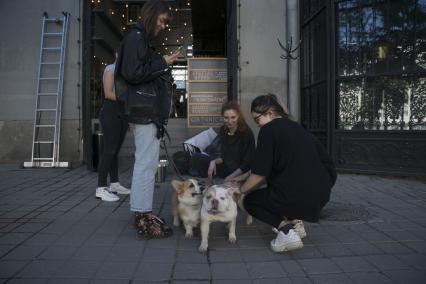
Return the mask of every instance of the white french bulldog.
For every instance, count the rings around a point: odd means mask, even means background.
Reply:
[[[227,185],[213,185],[205,190],[203,193],[203,200],[201,210],[201,235],[202,239],[201,244],[199,247],[199,252],[206,253],[208,248],[208,239],[210,223],[218,221],[228,223],[229,233],[229,242],[234,243],[236,242],[236,233],[235,233],[237,213],[237,204],[233,197],[234,193],[238,193],[238,189]]]

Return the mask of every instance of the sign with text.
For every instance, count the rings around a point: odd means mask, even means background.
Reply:
[[[190,115],[219,115],[220,117],[221,113],[221,104],[192,104],[190,105],[189,106],[189,110],[188,110]]]
[[[221,114],[221,110],[223,103],[227,101],[227,58],[189,58],[188,63],[188,127],[193,127],[197,128],[222,126],[223,121]]]
[[[188,116],[189,121],[189,125],[193,127],[216,127],[214,126],[222,125],[223,121],[223,120],[222,116]]]
[[[194,70],[190,70],[189,73],[189,80],[192,81],[192,80],[199,81],[211,81],[226,82],[227,80],[227,70],[212,70],[204,69],[206,70],[200,69],[196,69]]]
[[[210,103],[223,104],[227,99],[227,95],[225,92],[219,93],[220,92],[215,93],[211,92],[206,92],[208,93],[190,93],[189,96],[189,103],[192,104],[201,104]]]

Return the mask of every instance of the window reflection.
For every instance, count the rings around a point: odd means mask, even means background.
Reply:
[[[419,1],[411,0],[403,1],[381,0],[353,0],[351,1],[341,1],[336,4],[337,12],[337,78],[338,100],[338,128],[348,130],[360,129],[365,130],[413,130],[417,129],[426,130],[426,89],[425,85],[426,77],[426,0]]]

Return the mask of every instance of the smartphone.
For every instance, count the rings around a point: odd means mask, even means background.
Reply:
[[[174,54],[182,50],[183,46],[179,46],[179,47],[175,49],[172,53],[173,54]]]

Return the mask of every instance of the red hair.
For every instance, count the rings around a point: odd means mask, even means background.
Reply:
[[[235,111],[238,117],[237,124],[237,131],[241,132],[245,131],[248,126],[245,120],[239,104],[238,102],[234,101],[227,101],[229,102],[225,102],[222,106],[221,113],[222,117],[227,110],[231,110]],[[225,133],[229,131],[225,125],[224,124],[221,128]]]

